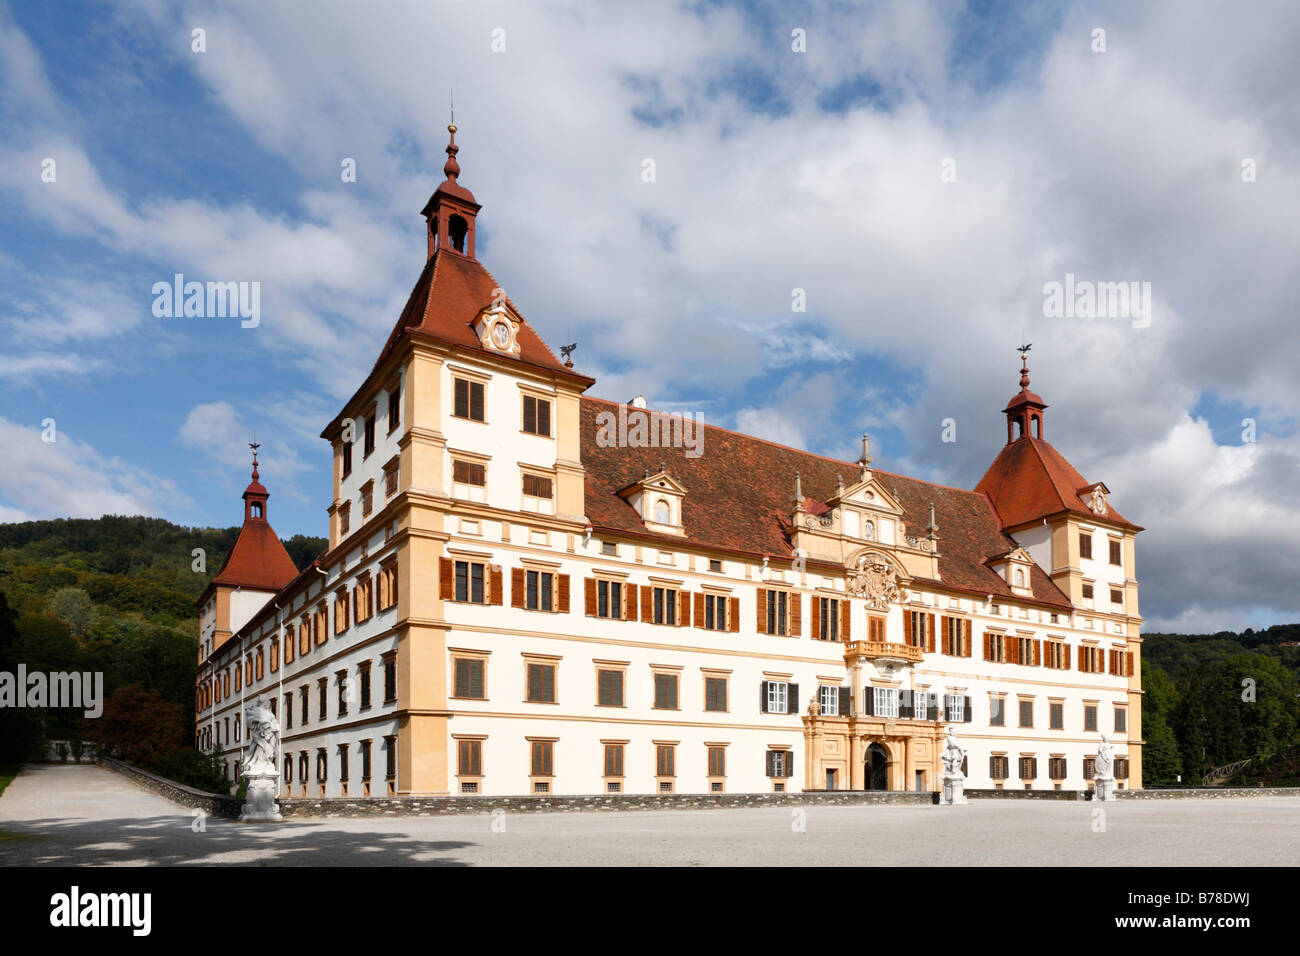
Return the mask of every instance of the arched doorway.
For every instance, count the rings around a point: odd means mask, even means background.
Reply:
[[[867,749],[865,757],[864,780],[866,790],[888,790],[888,756],[884,747],[879,742],[873,742]]]

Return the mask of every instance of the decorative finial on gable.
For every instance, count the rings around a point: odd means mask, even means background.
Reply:
[[[861,437],[862,445],[862,453],[860,458],[857,463],[860,467],[862,472],[862,477],[865,479],[868,475],[871,459],[869,447],[869,437],[867,433],[863,433]]]
[[[936,540],[938,536],[937,534],[938,528],[936,522],[934,501],[929,502],[929,522],[927,526],[928,535],[930,540]]]
[[[803,495],[801,483],[801,473],[797,470],[795,476],[794,494],[791,501],[796,505],[796,509],[802,510]]]

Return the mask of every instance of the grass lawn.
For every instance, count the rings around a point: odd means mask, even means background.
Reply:
[[[19,765],[0,764],[0,794],[2,794],[7,786],[19,772]]]

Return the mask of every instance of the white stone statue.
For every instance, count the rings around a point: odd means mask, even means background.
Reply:
[[[1106,736],[1101,734],[1096,757],[1094,761],[1094,777],[1095,799],[1102,801],[1114,801],[1116,784],[1113,769],[1113,762],[1111,746]]]
[[[246,784],[245,802],[241,810],[240,821],[264,821],[281,820],[281,815],[275,798],[278,773],[276,758],[280,736],[280,727],[277,717],[260,698],[245,711],[245,725],[249,738],[246,756],[242,764],[242,775]]]
[[[948,805],[965,804],[964,789],[965,774],[961,770],[965,754],[956,740],[954,726],[949,725],[946,730],[946,736],[940,757],[943,768],[941,804]]]

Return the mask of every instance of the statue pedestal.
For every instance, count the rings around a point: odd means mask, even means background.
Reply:
[[[1099,801],[1108,802],[1116,800],[1115,796],[1116,782],[1114,776],[1108,777],[1098,777],[1094,778],[1094,799]]]
[[[942,784],[941,805],[953,805],[966,804],[967,800],[964,796],[964,783],[965,777],[961,772],[955,773],[943,773],[942,778]]]
[[[276,794],[277,773],[258,773],[245,776],[246,786],[245,802],[241,809],[239,822],[281,821],[282,817],[276,801]]]

